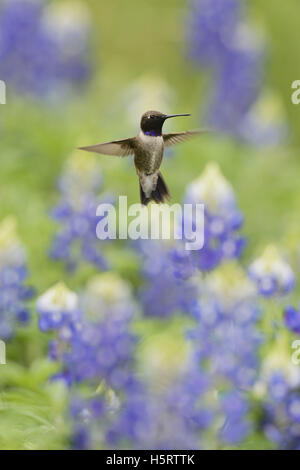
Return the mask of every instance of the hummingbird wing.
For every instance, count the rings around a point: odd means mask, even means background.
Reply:
[[[85,147],[81,147],[78,149],[82,150],[108,155],[124,157],[134,154],[134,138],[127,138],[129,139],[118,140],[102,143],[90,146]]]
[[[199,135],[203,133],[208,132],[208,129],[200,129],[198,130],[194,130],[182,132],[163,134],[164,144],[165,147],[171,146],[185,141],[194,136]]]

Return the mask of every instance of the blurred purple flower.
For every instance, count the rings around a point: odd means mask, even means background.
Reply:
[[[69,341],[71,337],[80,326],[81,315],[78,304],[78,299],[77,295],[66,287],[64,283],[57,283],[37,299],[36,305],[39,316],[39,326],[42,332],[46,332],[52,330],[56,330],[60,332],[61,338],[65,341]],[[54,356],[55,352],[54,344],[52,344],[51,348]]]
[[[291,306],[289,306],[285,308],[285,323],[288,328],[293,332],[299,334],[300,334],[300,311],[295,308]]]
[[[216,299],[211,299],[209,295],[205,296],[201,299],[201,293],[198,306],[195,312],[198,322],[197,326],[190,332],[189,336],[196,344],[199,360],[201,364],[209,363],[210,371],[217,381],[219,376],[219,378],[229,382],[235,387],[249,388],[253,384],[257,371],[258,364],[257,359],[257,351],[261,341],[261,337],[257,328],[256,324],[259,314],[259,308],[252,298],[244,301],[239,300],[228,308],[221,303]]]
[[[232,41],[233,32],[236,30],[240,20],[242,8],[242,3],[238,0],[197,0],[192,2],[188,37],[190,45],[190,53],[193,59],[203,64],[214,64],[219,66],[219,63],[227,53],[229,47]]]
[[[190,259],[177,249],[159,240],[141,240],[134,245],[141,256],[142,262],[142,272],[145,283],[141,288],[139,298],[143,307],[144,314],[147,316],[157,316],[163,318],[168,317],[182,311],[187,312],[191,311],[196,292],[195,287],[184,277],[188,277],[193,273],[190,264]]]
[[[214,272],[206,276],[199,286],[198,305],[194,312],[197,323],[195,327],[188,332],[188,337],[195,348],[197,358],[199,365],[207,374],[212,385],[211,389],[217,391],[219,405],[215,405],[223,419],[224,424],[219,431],[220,440],[224,443],[235,443],[244,440],[254,427],[249,417],[251,406],[247,396],[251,390],[257,378],[258,368],[258,351],[262,338],[257,325],[260,315],[258,300],[254,288],[244,272],[235,263],[228,263]]]
[[[242,395],[239,391],[235,390],[227,394],[223,397],[222,402],[222,408],[224,412],[225,416],[225,422],[222,428],[221,433],[221,438],[224,442],[232,444],[243,441],[248,434],[251,429],[251,425],[247,418],[247,415],[249,411],[249,407],[246,399]]]
[[[184,202],[192,204],[204,204],[204,245],[202,249],[189,252],[194,266],[203,271],[209,271],[215,268],[226,260],[239,258],[242,253],[247,241],[239,234],[239,230],[243,222],[243,216],[237,207],[236,198],[232,187],[222,174],[219,168],[216,164],[210,163],[205,169],[199,178],[189,184],[186,190]]]
[[[153,392],[153,384],[147,384],[137,383],[127,396],[123,406],[107,432],[107,443],[112,448],[119,448],[124,446],[136,449],[198,449],[201,445],[201,432],[210,426],[213,418],[213,412],[200,401],[208,386],[207,379],[205,374],[195,367],[187,371],[165,390]]]
[[[104,274],[91,280],[86,291],[82,298],[82,305],[79,305],[79,300],[76,294],[68,289],[61,282],[44,293],[37,301],[37,310],[39,314],[39,326],[42,331],[57,330],[57,339],[51,342],[49,352],[52,359],[62,362],[62,371],[57,378],[64,378],[68,384],[88,381],[96,382],[97,386],[103,379],[109,386],[119,389],[126,388],[131,379],[130,374],[126,372],[131,360],[135,343],[135,337],[130,331],[130,324],[135,310],[127,285],[111,274]],[[114,288],[119,290],[113,293]]]
[[[206,121],[210,126],[249,142],[254,145],[274,145],[286,135],[286,126],[282,119],[275,121],[266,119],[262,121],[257,113],[253,111],[260,94],[262,86],[263,64],[263,48],[257,39],[258,34],[251,30],[245,21],[246,16],[243,3],[239,0],[193,0],[188,25],[189,56],[196,62],[211,69],[213,76],[213,87],[211,97],[206,106]]]
[[[263,430],[268,439],[280,449],[289,450],[300,450],[300,404],[299,381],[297,385],[290,382],[285,375],[277,371],[272,374],[268,382],[268,392],[262,404],[262,411],[263,409],[261,424]]]
[[[35,290],[31,287],[26,285],[26,280],[28,273],[26,256],[23,248],[16,234],[16,221],[11,217],[7,217],[0,223],[0,338],[3,340],[8,340],[12,338],[17,327],[28,322],[30,318],[30,311],[28,305],[28,301],[34,296]]]
[[[25,266],[11,267],[0,268],[0,338],[4,340],[11,339],[18,325],[28,323],[30,316],[29,308],[27,302],[33,297],[35,290],[31,287],[24,285],[27,277],[27,270]]]
[[[78,85],[86,82],[90,74],[90,66],[87,54],[89,46],[89,35],[85,24],[78,24],[78,29],[83,28],[85,33],[72,38],[76,41],[76,49],[71,54],[67,39],[67,34],[64,36],[49,26],[54,23],[50,9],[47,4],[36,0],[5,0],[0,9],[0,48],[1,78],[17,91],[21,93],[27,93],[40,97],[52,95],[57,91],[57,87],[69,85]],[[55,23],[59,23],[57,16]]]
[[[195,227],[194,214],[190,214],[193,220],[189,220],[185,213],[182,220],[177,220],[178,227],[182,225],[182,233],[185,234],[185,224],[192,225],[193,231],[204,229],[204,244],[202,248],[197,250],[186,250],[185,245],[186,240],[173,240],[169,242],[161,240],[141,240],[135,243],[134,247],[142,257],[142,272],[145,282],[140,291],[140,298],[144,312],[148,316],[168,317],[181,311],[190,314],[196,309],[198,291],[192,278],[199,270],[205,272],[210,271],[226,261],[239,258],[245,245],[245,239],[238,233],[244,219],[237,207],[235,195],[231,186],[222,175],[217,165],[210,163],[199,178],[188,185],[183,203],[195,205],[204,204],[204,227]]]
[[[284,258],[281,255],[275,246],[269,244],[264,251],[261,257],[254,260],[249,267],[249,277],[256,283],[259,294],[265,297],[268,297],[276,295],[283,295],[289,293],[294,289],[296,280],[293,272],[291,268]]]
[[[54,259],[63,261],[66,265],[67,269],[71,271],[77,268],[79,262],[84,261],[92,264],[102,271],[108,269],[108,263],[99,248],[101,242],[97,239],[96,228],[101,218],[96,215],[96,209],[100,203],[113,202],[113,197],[107,194],[102,194],[99,198],[97,195],[101,186],[102,180],[100,169],[94,157],[86,157],[86,155],[75,153],[67,162],[58,183],[61,199],[59,203],[52,211],[52,217],[60,223],[62,227],[54,237],[49,255]]]
[[[248,52],[242,51],[235,51],[228,55],[224,61],[222,68],[214,85],[214,92],[210,102],[207,106],[207,121],[208,125],[226,132],[239,135],[240,133],[241,121],[247,114],[258,97],[260,85],[259,60],[259,54],[255,51]]]

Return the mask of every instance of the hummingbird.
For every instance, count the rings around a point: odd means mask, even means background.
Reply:
[[[162,129],[164,123],[167,119],[182,116],[190,116],[190,114],[164,114],[158,111],[149,110],[143,114],[140,123],[140,131],[138,135],[134,137],[121,140],[117,140],[79,148],[82,150],[108,155],[124,157],[134,155],[134,163],[139,180],[141,204],[146,205],[151,201],[158,203],[163,203],[165,199],[170,200],[170,194],[167,186],[159,170],[163,159],[164,148],[171,146],[184,141],[191,137],[204,132],[204,130],[191,130],[183,132],[179,132],[163,134]]]

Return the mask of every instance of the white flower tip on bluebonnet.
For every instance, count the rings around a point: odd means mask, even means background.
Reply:
[[[24,249],[21,242],[18,237],[17,232],[17,223],[16,219],[12,216],[8,216],[4,218],[0,224],[0,268],[6,266],[21,266],[25,264],[26,260],[25,250]]]
[[[72,291],[62,282],[59,282],[49,289],[37,299],[36,307],[38,311],[42,313],[46,312],[51,313],[60,313],[62,312],[67,313],[71,313],[77,310],[78,306],[78,297],[76,293]]]
[[[285,108],[284,107],[282,101],[278,95],[271,90],[266,90],[260,97],[257,101],[252,108],[256,116],[260,117],[261,121],[270,121],[275,122],[285,120],[286,118]]]
[[[171,336],[170,331],[166,331],[152,335],[141,343],[138,350],[139,364],[139,374],[145,378],[156,390],[162,390],[169,387],[173,383],[181,377],[188,368],[191,362],[192,352],[192,347],[190,342],[185,342],[181,332],[174,330]]]
[[[111,305],[119,303],[127,302],[132,300],[132,292],[129,284],[118,276],[118,275],[112,272],[108,272],[106,273],[100,274],[93,277],[88,283],[87,288],[87,292],[92,295],[97,297],[106,303]]]
[[[227,45],[237,51],[253,52],[258,54],[263,52],[265,44],[266,37],[262,28],[257,28],[253,29],[252,25],[250,25],[243,21],[240,21],[237,25],[236,29],[232,38],[231,39],[231,43]]]
[[[215,271],[208,275],[206,279],[206,284],[208,289],[218,301],[220,305],[224,306],[226,311],[230,311],[230,308],[244,301],[253,300],[256,294],[256,290],[253,284],[249,279],[243,269],[234,260],[226,262]]]
[[[116,274],[111,272],[108,272],[97,275],[90,279],[84,292],[82,295],[82,307],[88,317],[94,319],[101,320],[112,317],[112,312],[114,312],[114,318],[117,316],[124,319],[131,315],[133,304],[133,297],[131,287],[127,282],[123,280]]]
[[[49,4],[45,10],[44,19],[44,23],[50,32],[63,47],[65,53],[70,53],[74,52],[78,53],[80,49],[84,49],[89,36],[91,25],[91,15],[88,7],[85,2],[78,0],[62,0],[62,1]]]
[[[261,379],[262,383],[268,383],[269,381],[275,373],[280,373],[286,380],[290,387],[299,387],[300,383],[300,369],[298,365],[293,364],[291,357],[290,346],[287,335],[281,334],[276,341],[276,345],[269,351],[267,355],[264,359],[262,363],[261,372]]]
[[[271,294],[276,292],[281,293],[289,292],[294,286],[295,280],[295,276],[290,266],[274,245],[268,245],[261,256],[252,262],[249,268],[249,274],[251,278],[259,284],[259,290],[266,293],[268,292]]]
[[[218,213],[235,205],[236,203],[235,193],[231,185],[223,175],[218,164],[213,162],[208,164],[207,164],[202,174],[195,180],[190,183],[187,187],[185,199],[185,202],[192,203],[203,203],[210,213]]]
[[[262,380],[258,380],[253,386],[252,388],[253,392],[253,396],[257,399],[263,399],[266,397],[268,390],[267,384],[266,382]]]
[[[241,122],[239,128],[242,137],[246,139],[249,142],[260,147],[274,147],[284,140],[288,134],[288,128],[286,114],[282,102],[277,94],[267,89],[254,104]]]

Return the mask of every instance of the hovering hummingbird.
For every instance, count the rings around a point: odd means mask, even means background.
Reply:
[[[142,204],[146,205],[152,200],[156,203],[164,202],[165,198],[170,200],[170,194],[166,184],[159,170],[163,158],[164,148],[181,142],[193,136],[205,131],[199,130],[162,134],[162,128],[165,121],[170,118],[182,116],[190,116],[190,114],[177,114],[167,115],[157,111],[148,111],[142,115],[140,125],[142,131],[135,137],[121,140],[117,140],[85,147],[80,147],[81,150],[103,154],[124,157],[134,154],[134,162],[139,179],[140,189],[140,199]]]

